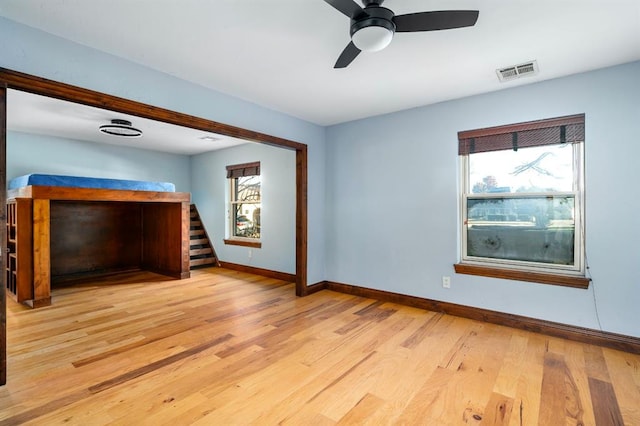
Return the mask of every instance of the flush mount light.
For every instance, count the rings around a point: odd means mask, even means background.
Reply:
[[[133,138],[137,138],[142,136],[142,131],[136,128],[132,127],[132,123],[130,121],[121,119],[112,119],[111,124],[103,125],[99,127],[100,132],[111,135],[121,137]]]

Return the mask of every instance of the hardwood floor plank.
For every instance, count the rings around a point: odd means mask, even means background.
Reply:
[[[90,393],[88,390],[83,390],[69,394],[59,398],[55,398],[42,405],[34,407],[2,419],[1,424],[4,425],[20,425],[32,420],[42,417],[52,412],[62,409],[67,406],[88,397]]]
[[[589,378],[589,385],[591,390],[594,414],[597,425],[607,425],[620,426],[625,425],[617,400],[614,390],[611,384],[595,378]]]
[[[338,423],[340,425],[350,425],[365,424],[370,417],[383,405],[384,401],[374,395],[368,393],[356,403],[356,405],[346,414],[342,417]]]
[[[489,401],[483,411],[482,422],[483,425],[508,425],[513,409],[513,399],[509,397],[497,393],[493,393]]]
[[[404,424],[408,425],[417,424],[446,424],[449,413],[450,400],[458,400],[461,395],[458,383],[453,383],[454,370],[449,369],[438,366],[428,378],[414,395],[407,406],[399,413],[396,420],[397,424]],[[455,418],[460,419],[460,413],[456,413]]]
[[[585,359],[585,366],[586,374],[590,377],[606,382],[610,381],[609,373],[602,348],[591,345],[587,345],[584,349]]]
[[[564,357],[549,351],[545,356],[542,389],[542,398],[540,404],[540,420],[541,424],[556,424],[560,423],[583,424],[582,414],[584,410],[581,401],[578,388],[571,372],[566,365]]]
[[[612,384],[617,398],[622,416],[626,425],[640,425],[640,403],[637,398],[637,394],[640,389],[640,360],[633,356],[629,357],[628,354],[616,350],[604,349],[604,354]]]
[[[573,415],[573,418],[580,418],[584,424],[596,424],[596,421],[591,410],[587,409],[591,404],[592,396],[589,384],[589,380],[586,356],[585,346],[581,344],[577,344],[573,342],[566,342],[564,357],[567,369],[571,372],[576,388],[576,393],[578,400],[574,405],[574,409],[581,411]]]
[[[455,424],[507,424],[511,426],[573,424],[640,424],[640,356],[391,303],[324,290],[303,298],[295,297],[295,284],[217,267],[194,270],[190,279],[172,280],[142,270],[53,287],[53,306],[32,310],[8,301],[8,384],[0,389],[0,424],[130,425],[235,424],[271,425],[396,424],[450,425]]]
[[[138,368],[91,386],[87,389],[93,393],[98,393],[110,388],[116,386],[154,371],[158,369],[163,368],[183,359],[188,358],[202,351],[219,345],[232,337],[230,333],[198,346],[178,353],[148,364],[143,367]]]
[[[420,326],[421,327],[402,343],[402,346],[409,349],[413,349],[422,341],[428,336],[430,332],[440,320],[443,316],[443,314],[438,313],[434,313],[430,316],[427,316],[427,320]]]

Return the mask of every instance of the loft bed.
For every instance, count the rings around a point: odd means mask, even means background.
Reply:
[[[147,270],[179,279],[189,278],[189,223],[190,193],[176,192],[172,183],[36,174],[14,178],[8,183],[7,206],[7,240],[9,251],[7,263],[7,292],[17,301],[35,307],[46,306],[51,303],[51,283],[132,270]]]

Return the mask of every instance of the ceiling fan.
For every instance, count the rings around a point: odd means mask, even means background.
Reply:
[[[324,1],[351,19],[351,25],[350,30],[351,40],[339,57],[333,68],[346,68],[363,50],[373,52],[381,50],[388,46],[396,32],[416,32],[440,30],[468,27],[475,25],[479,12],[471,10],[457,10],[422,12],[400,15],[395,15],[393,11],[381,6],[384,0],[362,0],[364,8],[360,7],[354,0],[326,0]]]

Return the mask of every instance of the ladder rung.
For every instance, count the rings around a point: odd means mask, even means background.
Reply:
[[[213,252],[211,248],[207,247],[209,248],[191,249],[190,252],[190,256],[200,255],[205,254],[209,254]]]
[[[215,264],[215,258],[211,257],[210,258],[196,259],[190,261],[190,266],[197,266],[209,264]]]

